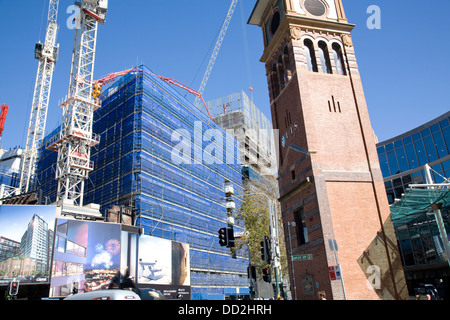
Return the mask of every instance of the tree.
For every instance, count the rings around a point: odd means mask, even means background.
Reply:
[[[278,201],[278,188],[276,179],[264,178],[257,180],[253,179],[244,181],[244,198],[241,206],[237,213],[236,220],[244,222],[245,226],[245,234],[241,239],[249,244],[252,265],[255,266],[258,278],[262,278],[262,269],[269,267],[261,258],[261,246],[260,244],[264,237],[270,235],[270,222],[268,202],[267,197],[261,194],[262,193],[271,198],[276,204],[276,210],[278,219],[280,252],[281,270],[284,279],[288,279],[287,275],[288,267],[284,239],[284,234],[281,219],[281,212]],[[236,249],[240,249],[241,245],[238,245]]]

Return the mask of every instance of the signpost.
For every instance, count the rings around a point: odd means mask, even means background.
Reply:
[[[291,257],[292,261],[306,261],[311,260],[313,259],[313,255],[311,254],[303,254],[301,255],[292,255]]]

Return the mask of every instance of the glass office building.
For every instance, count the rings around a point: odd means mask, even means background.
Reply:
[[[94,168],[85,184],[84,202],[100,204],[103,213],[114,205],[122,205],[133,208],[136,218],[135,225],[143,228],[145,234],[190,244],[191,270],[191,299],[223,298],[227,295],[245,295],[249,293],[249,281],[247,277],[248,261],[243,253],[232,257],[228,248],[219,246],[217,234],[220,228],[227,226],[227,214],[225,206],[224,181],[229,179],[234,187],[236,207],[240,204],[239,196],[242,192],[242,179],[239,149],[236,141],[185,98],[186,92],[163,81],[144,66],[120,78],[103,91],[102,107],[95,112],[93,131],[101,136],[100,143],[91,150]],[[50,203],[55,200],[57,183],[55,177],[56,152],[43,150],[38,165],[38,181]],[[244,231],[242,226],[235,226],[235,232]]]
[[[382,172],[389,202],[393,204],[402,198],[411,184],[435,184],[446,183],[450,177],[450,111],[439,117],[399,136],[377,144],[377,148]],[[437,285],[442,278],[446,288],[450,288],[450,270],[448,260],[446,256],[444,242],[450,240],[450,205],[444,204],[440,209],[444,231],[439,230],[434,211],[430,208],[420,211],[411,211],[411,215],[403,218],[397,216],[391,207],[391,212],[410,294],[414,294],[414,288],[418,287],[425,283]],[[402,201],[425,201],[417,196],[416,198]]]
[[[450,177],[450,112],[449,112],[419,127],[394,138],[378,143],[377,148],[380,164],[388,196],[389,203],[393,203],[395,199],[400,199],[405,190],[409,184],[417,184],[426,183],[429,179],[428,183],[441,183]],[[430,176],[427,176],[426,165],[430,167]]]

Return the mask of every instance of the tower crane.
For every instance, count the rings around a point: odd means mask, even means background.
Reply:
[[[39,62],[35,84],[25,150],[23,156],[21,167],[21,174],[19,187],[20,193],[26,193],[31,190],[34,179],[38,148],[44,137],[47,114],[48,107],[54,69],[58,57],[59,45],[55,45],[58,31],[57,19],[59,0],[50,0],[49,5],[46,35],[44,45],[40,42],[36,43],[35,48],[35,57]]]
[[[200,97],[202,96],[210,76],[216,60],[224,39],[237,4],[239,0],[233,0],[230,6],[226,17],[224,21],[219,35],[214,48],[207,67],[201,83],[200,87],[198,91],[200,94],[195,98],[194,104],[200,109]]]
[[[93,168],[93,164],[90,160],[90,148],[99,143],[99,136],[92,131],[94,111],[100,107],[100,100],[93,97],[93,80],[97,38],[98,24],[104,24],[108,7],[108,0],[83,0],[75,3],[80,7],[80,28],[75,30],[75,37],[68,95],[60,106],[63,110],[61,130],[49,145],[48,149],[58,151],[56,174],[56,179],[58,180],[57,201],[64,200],[71,200],[75,206],[83,206],[84,183]]]

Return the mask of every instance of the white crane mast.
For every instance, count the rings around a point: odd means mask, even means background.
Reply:
[[[238,0],[233,0],[230,6],[226,17],[224,21],[219,35],[214,48],[204,75],[198,92],[202,95],[205,89],[207,83],[211,74],[213,68],[221,47],[227,31],[231,20],[235,10]],[[193,104],[199,108],[200,108],[200,98],[197,96]]]
[[[100,107],[100,100],[92,97],[93,89],[93,81],[98,23],[104,24],[108,4],[108,0],[84,0],[76,3],[80,8],[80,28],[76,30],[75,36],[68,96],[60,106],[63,110],[63,115],[61,131],[50,144],[49,149],[58,151],[56,177],[58,181],[57,200],[71,200],[75,206],[83,206],[84,181],[88,176],[89,172],[93,170],[93,164],[90,160],[90,148],[99,143],[99,136],[92,133],[93,117],[94,111]]]
[[[39,62],[35,84],[26,144],[21,165],[21,174],[19,187],[19,191],[24,194],[32,190],[34,181],[36,164],[39,145],[41,144],[44,137],[48,107],[54,69],[58,56],[59,47],[56,42],[58,28],[57,19],[59,0],[49,0],[48,18],[45,41],[44,44],[38,42],[35,47],[35,57]]]

